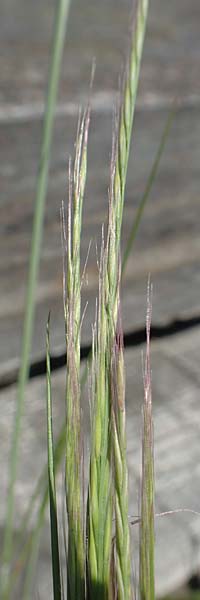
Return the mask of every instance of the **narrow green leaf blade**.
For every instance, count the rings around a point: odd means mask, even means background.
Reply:
[[[47,376],[47,436],[48,458],[48,472],[49,492],[50,512],[51,534],[51,552],[52,564],[53,582],[54,600],[61,600],[61,580],[60,576],[61,572],[60,565],[59,549],[58,534],[57,505],[56,500],[56,491],[55,478],[54,457],[53,436],[52,421],[52,401],[51,378],[50,357],[49,334],[49,328],[50,316],[47,323],[46,342],[46,354]]]
[[[168,139],[170,130],[174,116],[175,112],[174,107],[169,113],[167,118],[160,142],[157,150],[151,170],[147,181],[145,189],[137,210],[133,223],[126,247],[124,252],[122,264],[122,275],[124,274],[131,251],[139,228],[145,207],[157,175],[160,162],[162,156],[165,148],[166,143]]]
[[[19,457],[19,450],[21,427],[21,423],[23,414],[25,389],[28,376],[31,345],[33,328],[34,316],[35,295],[40,255],[40,250],[43,230],[44,212],[47,188],[49,167],[50,152],[53,128],[54,114],[56,103],[61,63],[67,22],[70,4],[70,0],[59,0],[56,13],[54,35],[46,105],[42,141],[36,197],[31,249],[27,292],[22,344],[21,361],[19,376],[17,395],[17,405],[15,422],[12,442],[10,464],[10,476],[7,507],[7,511],[1,563],[2,567],[1,571],[0,588],[1,598],[7,598],[7,588],[10,582],[10,565],[12,564],[13,542],[13,531],[14,509],[15,487],[16,482]]]

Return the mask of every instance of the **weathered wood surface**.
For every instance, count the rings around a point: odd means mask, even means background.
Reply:
[[[135,247],[135,252],[129,262],[123,289],[124,329],[129,332],[143,325],[147,274],[151,272],[154,285],[154,322],[166,323],[177,317],[199,314],[199,176],[198,146],[200,137],[198,110],[180,110],[177,115],[163,159],[158,178],[148,203]],[[18,363],[20,351],[20,339],[22,322],[34,199],[35,183],[34,179],[39,143],[39,123],[23,125],[5,125],[5,146],[1,144],[1,169],[10,167],[12,174],[3,178],[3,199],[0,210],[2,234],[1,239],[0,266],[1,288],[0,317],[1,343],[0,354],[1,374]],[[63,119],[58,119],[56,127],[54,157],[48,201],[37,301],[37,314],[32,356],[36,358],[44,353],[44,333],[47,314],[50,308],[52,312],[53,345],[54,351],[64,347],[62,295],[62,267],[59,212],[62,197],[67,199],[66,180],[66,159],[75,131],[75,124],[69,121],[65,137]],[[92,242],[83,297],[83,305],[89,301],[83,328],[83,344],[91,339],[91,323],[97,290],[96,240],[100,241],[101,223],[106,220],[107,208],[107,189],[109,178],[109,158],[111,134],[111,114],[102,116],[94,116],[91,131],[88,185],[85,202],[82,253],[82,264],[86,258],[88,245]],[[125,244],[135,212],[145,184],[166,116],[162,111],[145,113],[137,113],[135,124],[135,150],[131,155],[124,219],[123,238]],[[28,149],[29,138],[32,144]],[[24,173],[24,160],[27,167]],[[24,147],[27,155],[24,159]]]
[[[151,5],[146,45],[142,70],[138,108],[135,124],[134,145],[130,161],[123,234],[124,244],[148,175],[172,98],[177,96],[181,107],[176,116],[156,184],[151,195],[135,248],[134,258],[129,261],[123,293],[124,327],[127,332],[143,325],[147,275],[150,270],[154,284],[154,322],[167,323],[177,317],[185,317],[199,314],[199,109],[200,88],[198,69],[200,51],[199,28],[200,6],[198,0],[177,0],[172,3],[162,3],[156,0]],[[90,300],[83,327],[83,344],[91,338],[90,327],[97,287],[95,240],[99,240],[102,221],[106,219],[109,176],[109,161],[111,146],[113,94],[117,87],[117,75],[122,65],[128,38],[129,2],[79,0],[72,5],[63,69],[53,147],[40,275],[37,296],[37,310],[32,353],[32,361],[44,354],[44,330],[48,310],[52,311],[52,340],[54,352],[63,351],[64,345],[62,299],[62,270],[59,215],[61,199],[67,198],[66,181],[67,156],[73,151],[76,127],[78,104],[86,97],[92,56],[96,56],[97,66],[93,95],[94,113],[92,119],[90,139],[88,184],[85,202],[82,263],[84,262],[90,240],[92,244],[83,301]],[[27,271],[41,132],[41,117],[48,63],[54,3],[45,1],[42,7],[32,0],[16,2],[3,0],[0,7],[1,45],[0,57],[1,87],[0,132],[0,169],[1,185],[0,218],[1,225],[0,258],[1,295],[0,306],[0,379],[9,377],[9,373],[18,367],[19,361]]]
[[[199,457],[200,417],[199,395],[200,381],[199,361],[200,345],[200,328],[192,332],[164,340],[166,341],[152,343],[153,403],[155,450],[156,504],[156,512],[184,508],[199,511],[200,483]],[[156,579],[157,595],[163,595],[168,593],[187,581],[191,574],[200,567],[200,516],[182,513],[156,519]],[[46,423],[45,378],[38,378],[28,385],[21,449],[20,477],[17,484],[16,511],[16,530],[30,498],[40,472],[46,461]],[[141,456],[141,409],[143,397],[141,348],[126,350],[127,398],[127,440],[130,481],[130,515],[138,515],[138,503]],[[0,525],[3,526],[5,501],[5,492],[8,474],[7,465],[10,436],[14,416],[16,388],[14,387],[0,394],[1,417],[0,422],[1,456],[1,486]],[[51,582],[49,548],[49,530],[47,521],[42,543],[38,568],[37,586],[34,590],[35,595],[39,594],[41,600],[51,596]],[[64,389],[65,385],[65,371],[61,369],[59,373],[53,375],[53,404],[55,433],[59,430],[65,411]],[[83,396],[84,425],[86,437],[85,455],[87,463],[89,451],[89,412],[87,395]],[[133,530],[133,561],[135,564],[137,552],[137,525]],[[61,489],[58,500],[61,506]]]
[[[74,102],[76,106],[87,93],[88,80],[92,57],[96,56],[97,66],[95,88],[98,93],[103,95],[101,106],[106,104],[105,100],[111,104],[110,94],[116,90],[116,83],[128,42],[128,35],[130,8],[135,4],[130,0],[100,0],[73,0],[71,11],[63,66],[59,110],[74,110]],[[0,12],[1,35],[0,42],[1,102],[1,120],[31,116],[35,117],[41,111],[44,97],[44,85],[47,73],[55,3],[51,0],[44,0],[42,6],[32,0],[1,0]],[[164,105],[175,96],[193,104],[199,101],[200,92],[199,71],[199,26],[200,10],[198,0],[177,0],[163,3],[159,0],[154,0],[150,7],[148,31],[140,90],[140,103],[150,106]]]

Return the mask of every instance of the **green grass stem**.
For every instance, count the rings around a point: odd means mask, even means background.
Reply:
[[[149,281],[148,288],[147,301],[146,334],[147,338],[146,355],[144,375],[144,394],[143,417],[143,432],[142,455],[142,470],[141,493],[141,511],[140,534],[140,555],[139,574],[140,596],[141,600],[155,600],[154,563],[154,545],[155,541],[154,528],[154,461],[153,438],[152,405],[151,377],[150,354],[150,335],[152,304],[152,292]]]
[[[102,239],[102,244],[99,277],[99,300],[97,330],[96,338],[93,343],[92,377],[94,382],[92,387],[93,391],[92,406],[93,404],[92,437],[90,459],[87,523],[88,547],[87,564],[88,586],[88,599],[106,600],[110,599],[111,589],[110,573],[112,544],[112,486],[110,465],[111,461],[111,444],[109,386],[108,374],[109,362],[109,356],[107,321],[107,315],[105,299],[105,288],[107,259],[106,250]]]
[[[117,135],[115,135],[116,145],[114,149],[113,174],[113,195],[114,199],[113,206],[113,223],[115,223],[115,240],[113,240],[108,253],[108,276],[110,291],[115,297],[116,293],[115,288],[117,287],[118,267],[119,254],[121,239],[121,231],[125,192],[126,180],[132,132],[133,121],[135,110],[139,76],[148,11],[148,0],[138,0],[137,7],[132,29],[130,53],[124,80],[123,85],[123,89],[117,125]],[[117,297],[116,299],[116,307],[117,305]]]
[[[117,335],[118,324],[120,316],[120,287],[121,273],[120,254],[122,221],[124,205],[125,191],[127,173],[133,122],[143,46],[148,10],[148,0],[138,0],[137,7],[132,33],[130,54],[125,76],[118,120],[114,134],[111,167],[111,175],[107,248],[107,258],[104,301],[107,313],[107,350],[108,360],[107,371],[110,375],[111,379],[109,387],[109,391],[113,389],[113,357],[113,346],[115,350],[115,369],[118,382],[114,386],[115,392],[113,400],[111,392],[110,404],[114,405],[112,420],[113,428],[112,442],[114,450],[114,463],[115,481],[114,488],[116,523],[116,565],[117,593],[120,600],[130,600],[131,594],[130,543],[128,517],[128,476],[126,460],[125,406],[125,399],[123,393],[124,374],[123,369],[123,355],[122,348],[116,346],[120,339]]]
[[[23,413],[25,388],[28,376],[30,355],[33,327],[35,295],[40,253],[43,225],[44,211],[47,187],[51,141],[52,137],[54,113],[56,102],[62,56],[68,15],[70,4],[70,0],[58,0],[53,45],[46,106],[43,130],[41,152],[35,208],[31,249],[27,292],[22,344],[21,364],[20,368],[17,395],[17,404],[11,451],[10,474],[5,532],[2,557],[1,559],[2,569],[0,586],[2,599],[7,597],[6,589],[9,582],[9,578],[10,566],[12,561],[13,545],[13,528],[15,487],[19,455],[19,449],[21,426],[21,421]]]
[[[114,488],[115,522],[115,549],[116,572],[117,596],[118,600],[130,600],[132,597],[131,584],[131,568],[130,545],[130,538],[128,512],[128,474],[126,450],[126,427],[125,396],[125,379],[123,349],[122,333],[120,331],[117,335],[113,350],[113,359],[111,380],[112,384],[112,434],[114,461]]]
[[[42,528],[44,521],[46,508],[48,500],[48,483],[47,488],[45,492],[39,507],[37,521],[34,529],[31,534],[29,539],[23,550],[25,558],[26,560],[28,555],[28,561],[24,563],[26,564],[24,583],[23,582],[22,600],[30,600],[33,586],[33,582],[38,556]]]
[[[61,592],[61,575],[59,551],[58,532],[57,507],[55,478],[54,455],[53,435],[52,418],[52,401],[51,378],[50,355],[49,330],[50,316],[47,323],[46,344],[46,353],[47,375],[47,437],[48,459],[48,470],[49,492],[50,517],[51,529],[51,552],[52,562],[53,588],[54,600],[61,600],[62,595]]]
[[[158,172],[158,170],[161,158],[162,158],[166,143],[168,139],[171,127],[175,112],[174,108],[171,109],[168,115],[160,141],[153,163],[144,191],[134,218],[133,223],[131,230],[125,249],[122,262],[122,275],[123,277],[126,268],[129,257],[131,253],[132,249],[139,227],[144,211],[145,207]]]

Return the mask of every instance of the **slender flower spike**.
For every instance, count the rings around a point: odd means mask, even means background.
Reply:
[[[129,600],[132,598],[131,589],[131,573],[130,550],[130,541],[128,511],[128,473],[126,452],[125,409],[125,376],[123,350],[123,342],[121,328],[119,328],[114,345],[113,352],[111,381],[112,397],[112,434],[113,452],[114,474],[114,496],[115,518],[115,529],[116,533],[115,540],[116,572],[116,578],[117,596],[118,600]]]
[[[112,544],[111,544],[113,501],[113,476],[111,466],[114,452],[116,473],[115,482],[118,487],[115,497],[117,541],[117,570],[119,598],[125,600],[130,598],[130,571],[129,534],[127,514],[127,470],[125,458],[125,415],[123,391],[123,356],[121,349],[116,359],[116,376],[119,384],[117,401],[118,409],[111,419],[111,408],[113,404],[112,393],[113,344],[115,343],[119,310],[120,252],[121,229],[126,179],[133,120],[145,29],[148,9],[148,0],[138,0],[134,25],[132,29],[130,57],[124,81],[120,109],[113,138],[113,148],[111,164],[111,178],[109,204],[109,216],[108,233],[106,246],[103,250],[100,274],[99,311],[95,369],[96,376],[94,405],[95,415],[92,431],[92,447],[90,465],[90,475],[88,501],[88,566],[89,598],[101,598],[107,600],[110,596],[110,571]],[[113,421],[112,436],[110,434],[109,422]],[[121,486],[120,477],[122,477],[124,490]],[[120,538],[122,530],[124,535]]]
[[[135,16],[132,27],[131,40],[129,58],[124,78],[119,111],[116,126],[117,131],[115,135],[116,142],[114,150],[114,157],[112,169],[113,184],[113,195],[114,199],[113,208],[113,222],[115,222],[115,239],[114,244],[110,247],[109,252],[108,262],[110,266],[108,274],[109,282],[112,293],[115,295],[117,267],[120,246],[123,211],[127,171],[132,133],[132,129],[135,110],[140,69],[142,54],[149,4],[148,0],[137,0]]]
[[[94,413],[92,423],[92,443],[90,461],[87,524],[88,540],[87,570],[88,576],[88,600],[106,600],[110,599],[110,574],[112,543],[112,499],[111,458],[110,411],[109,384],[109,356],[108,333],[108,324],[105,297],[107,255],[103,239],[102,242],[99,279],[99,298],[97,332],[96,340],[93,347],[92,373],[94,382],[93,389],[94,395],[93,404]]]
[[[147,300],[146,335],[147,339],[146,355],[144,377],[144,395],[143,418],[143,433],[142,456],[142,473],[141,496],[141,511],[140,534],[140,596],[141,600],[155,600],[154,569],[154,463],[153,440],[152,405],[151,380],[150,355],[150,332],[152,309],[152,290],[149,279],[148,285]]]
[[[67,594],[68,600],[83,600],[85,596],[85,545],[84,534],[83,501],[82,460],[83,456],[81,438],[80,382],[80,340],[81,318],[81,288],[80,265],[80,244],[82,220],[82,209],[86,178],[87,166],[87,148],[90,111],[88,107],[79,123],[76,144],[76,151],[73,174],[71,164],[69,162],[69,192],[67,234],[65,233],[64,218],[62,214],[63,230],[63,246],[66,253],[66,274],[64,269],[63,279],[64,285],[64,305],[66,336],[67,365],[66,402],[67,415],[66,428],[66,503],[68,519],[68,545],[67,568]]]

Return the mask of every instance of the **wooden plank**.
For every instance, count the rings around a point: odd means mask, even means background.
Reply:
[[[89,74],[93,57],[97,59],[97,69],[95,87],[98,105],[103,91],[102,104],[112,104],[112,95],[117,86],[118,75],[123,59],[126,55],[130,10],[133,2],[97,0],[78,0],[72,3],[63,68],[59,110],[73,110],[71,103],[78,103],[87,93]],[[51,35],[55,5],[52,1],[44,0],[42,6],[33,0],[19,0],[17,4],[13,1],[2,0],[0,10],[1,37],[0,41],[1,103],[1,120],[23,118],[28,115],[41,113],[44,96],[44,85],[47,75]],[[200,93],[199,72],[199,29],[200,9],[198,0],[175,0],[161,5],[159,0],[154,0],[150,7],[148,31],[140,90],[140,104],[150,105],[167,104],[171,97],[177,96],[184,102],[194,103],[199,102]]]
[[[178,317],[190,317],[199,314],[199,170],[198,151],[200,132],[198,109],[189,110],[185,109],[177,113],[157,179],[147,205],[133,255],[129,262],[122,293],[125,331],[132,331],[144,325],[147,274],[151,271],[154,287],[154,323],[165,324]],[[0,329],[1,333],[0,364],[1,378],[19,366],[19,360],[24,304],[35,190],[35,179],[39,149],[41,121],[22,123],[1,126],[0,165],[2,181],[0,257],[1,298],[0,307]],[[64,337],[62,295],[62,265],[59,211],[62,199],[67,199],[66,168],[68,154],[73,148],[73,141],[75,137],[76,121],[66,118],[57,118],[47,206],[39,285],[37,295],[37,312],[32,354],[32,361],[44,355],[45,322],[50,308],[52,312],[52,345],[55,353],[64,350]],[[88,180],[84,210],[82,246],[82,269],[86,258],[88,246],[92,242],[85,281],[83,287],[83,307],[89,302],[83,326],[82,343],[88,343],[91,338],[91,321],[94,317],[94,310],[97,286],[96,241],[100,247],[101,223],[107,219],[107,190],[109,182],[109,159],[111,144],[112,121],[111,114],[93,114],[90,137]],[[123,232],[123,248],[128,237],[136,209],[140,200],[167,115],[166,110],[142,112],[138,111],[135,122],[134,147],[131,153],[126,195]]]
[[[171,96],[177,96],[182,106],[197,106],[191,110],[181,110],[177,116],[160,174],[149,203],[135,250],[135,259],[129,263],[123,294],[124,326],[127,331],[143,326],[147,273],[151,270],[155,288],[154,313],[156,323],[166,323],[177,316],[190,316],[199,313],[199,283],[198,272],[199,250],[198,217],[199,181],[198,149],[199,143],[199,79],[198,75],[199,37],[198,27],[200,6],[198,0],[180,0],[160,6],[159,0],[151,5],[139,97],[139,107],[151,109],[139,111],[136,119],[134,154],[131,158],[127,189],[124,231],[124,243],[128,235],[134,212],[141,196],[166,117],[166,110],[155,111],[155,108],[168,106]],[[54,142],[40,278],[37,299],[37,316],[31,360],[35,360],[44,355],[44,331],[47,311],[52,308],[53,349],[58,352],[64,349],[59,211],[61,200],[66,197],[66,170],[67,156],[73,148],[78,103],[86,97],[92,56],[96,55],[97,65],[93,101],[95,111],[91,133],[89,162],[90,166],[85,207],[82,265],[85,259],[89,242],[93,241],[88,267],[88,283],[84,290],[83,305],[90,300],[83,327],[83,345],[90,340],[90,324],[93,317],[97,283],[95,240],[99,240],[102,221],[106,219],[112,120],[113,93],[117,86],[119,68],[125,55],[130,3],[85,0],[84,8],[79,0],[72,5],[59,100]],[[41,115],[47,69],[54,4],[44,0],[43,9],[32,0],[15,2],[2,0],[0,8],[0,65],[1,69],[0,148],[0,166],[1,188],[0,212],[1,226],[0,255],[1,297],[0,308],[0,381],[18,368],[19,362],[27,270],[41,133]]]
[[[192,332],[152,343],[153,405],[155,448],[156,502],[156,512],[185,508],[199,511],[200,482],[199,453],[200,420],[199,397],[200,375],[197,367],[200,348],[200,327]],[[168,594],[186,581],[200,566],[200,516],[182,513],[156,519],[156,584],[158,596]],[[28,385],[21,447],[20,478],[17,485],[16,504],[16,525],[23,515],[40,471],[46,460],[45,378],[38,378]],[[125,354],[127,382],[126,390],[127,404],[127,442],[129,467],[130,515],[138,515],[138,503],[141,456],[141,409],[143,396],[141,348],[127,350]],[[0,423],[1,455],[4,466],[2,473],[2,499],[0,509],[0,526],[3,526],[5,503],[5,494],[8,472],[6,467],[13,419],[15,412],[15,399],[16,389],[15,387],[0,394],[1,419]],[[47,590],[51,595],[51,582],[49,556],[49,535],[47,519],[38,568],[37,590],[42,600],[46,598]],[[59,430],[65,411],[65,369],[53,375],[53,404],[55,433]],[[85,458],[87,464],[89,452],[89,410],[87,395],[83,395],[83,408],[85,439]],[[133,562],[136,562],[137,542],[137,526],[132,529],[133,539]],[[59,492],[59,502],[61,507],[62,483]]]

